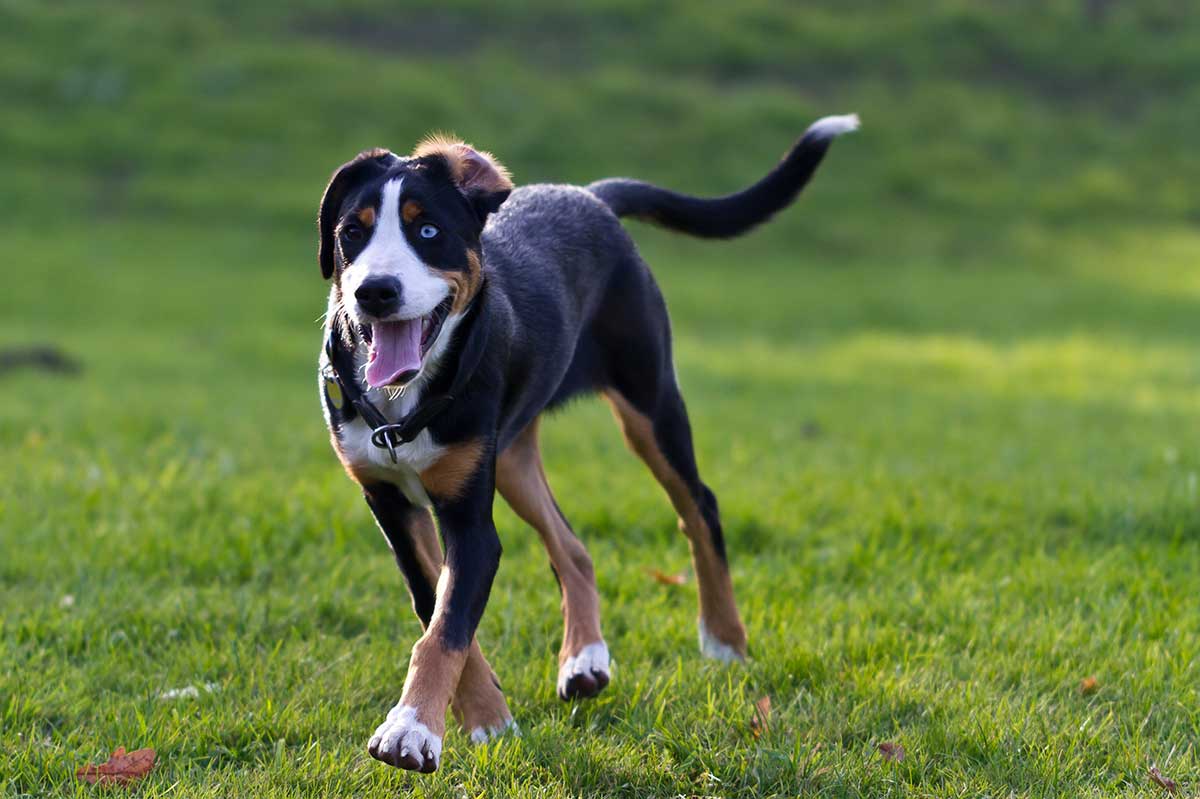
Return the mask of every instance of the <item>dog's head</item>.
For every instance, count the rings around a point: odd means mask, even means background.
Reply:
[[[335,171],[319,207],[319,260],[324,278],[335,280],[335,288],[351,320],[371,330],[367,381],[373,387],[407,383],[419,374],[425,362],[437,359],[459,316],[464,312],[482,286],[481,234],[488,215],[499,208],[513,188],[506,169],[489,154],[445,137],[431,137],[421,142],[410,157],[400,157],[386,150],[365,151]]]

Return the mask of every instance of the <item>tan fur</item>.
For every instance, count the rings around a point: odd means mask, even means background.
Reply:
[[[438,460],[420,473],[420,479],[427,492],[440,498],[451,499],[459,497],[467,482],[477,469],[484,450],[484,445],[482,439],[476,439],[463,443],[450,445]]]
[[[478,291],[482,282],[482,265],[478,254],[472,250],[466,250],[466,256],[468,263],[468,268],[465,272],[458,270],[435,270],[451,287],[453,294],[453,299],[451,309],[452,313],[460,314],[464,312]]]
[[[744,657],[746,653],[746,634],[735,602],[732,583],[727,566],[714,547],[708,526],[686,483],[671,466],[657,444],[651,420],[636,409],[616,391],[608,390],[605,394],[621,427],[627,444],[646,464],[667,493],[679,516],[679,528],[688,537],[697,578],[701,618],[708,632]]]
[[[421,140],[413,151],[413,157],[440,156],[447,160],[453,179],[462,191],[495,192],[514,188],[508,169],[489,153],[476,149],[452,136],[440,133],[433,133]]]
[[[343,451],[339,440],[336,435],[331,430],[330,439],[335,453],[348,476],[357,483],[364,486],[368,485],[372,480],[364,475],[360,475],[356,470],[356,468],[346,457]]]
[[[446,134],[433,133],[419,142],[413,152],[413,157],[441,156],[449,166],[453,180],[460,191],[469,195],[475,192],[491,193],[513,189],[513,184],[509,172],[496,158],[486,151],[476,150],[464,142]],[[453,312],[460,313],[466,309],[478,291],[482,281],[482,266],[478,253],[467,250],[468,268],[466,272],[454,270],[438,270],[443,279],[449,283],[454,291]],[[404,210],[406,222],[410,221],[407,215],[408,203]]]
[[[484,657],[477,641],[473,640],[451,704],[454,715],[468,735],[480,727],[486,731],[503,729],[512,717],[494,671]]]
[[[356,215],[361,223],[365,226],[370,227],[374,226],[376,219],[376,214],[373,207],[366,207],[359,210]]]
[[[414,646],[401,698],[401,704],[414,707],[418,720],[439,737],[444,735],[446,710],[459,685],[472,650],[478,648],[473,645],[461,650],[447,648],[443,643],[445,597],[451,589],[451,574],[443,567],[438,581],[434,615],[430,625]],[[479,669],[472,673],[472,679],[478,679]],[[463,697],[470,702],[478,696]]]
[[[472,640],[452,701],[452,711],[468,735],[477,728],[500,729],[511,719],[511,713],[492,669],[483,654],[476,640]],[[443,557],[432,515],[426,510],[414,511],[414,521],[408,531],[422,572],[431,583],[437,583],[442,567]]]
[[[402,218],[405,224],[410,224],[425,211],[420,204],[413,200],[407,200],[403,205],[401,211]]]
[[[422,572],[430,584],[436,585],[441,573],[443,556],[432,514],[427,509],[414,508],[412,512],[413,520],[407,532],[413,544],[415,554]]]
[[[562,587],[562,610],[565,624],[563,640],[559,655],[559,665],[577,654],[584,646],[601,640],[599,598],[591,559],[584,546],[571,530],[556,507],[542,464],[537,435],[539,420],[535,419],[505,450],[497,460],[496,487],[515,513],[539,533]]]
[[[433,734],[443,738],[445,732],[445,716],[447,707],[460,681],[470,648],[456,651],[446,648],[441,642],[441,637],[436,631],[437,619],[429,629],[414,645],[401,698],[401,704],[415,708],[417,719],[428,727]]]

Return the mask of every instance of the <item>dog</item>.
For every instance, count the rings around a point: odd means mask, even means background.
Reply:
[[[427,137],[407,158],[382,149],[365,151],[335,171],[319,204],[319,260],[323,278],[332,281],[319,369],[322,402],[333,449],[362,492],[405,578],[424,633],[414,645],[400,698],[368,741],[371,756],[393,766],[428,773],[439,767],[448,706],[473,742],[483,742],[514,725],[495,674],[474,639],[502,553],[491,511],[496,491],[541,536],[560,587],[565,628],[558,658],[557,694],[565,701],[597,695],[610,681],[610,654],[601,630],[600,605],[591,558],[563,515],[547,483],[538,444],[539,418],[577,396],[599,392],[610,404],[627,443],[666,491],[690,545],[699,592],[699,638],[702,655],[730,662],[744,659],[748,640],[734,597],[716,498],[698,474],[687,413],[674,370],[668,312],[654,278],[619,219],[628,216],[692,236],[729,239],[757,226],[791,203],[818,167],[834,137],[858,128],[856,115],[825,117],[808,128],[775,168],[751,187],[726,197],[705,200],[621,177],[585,186],[533,185],[517,188],[497,158],[451,137]]]

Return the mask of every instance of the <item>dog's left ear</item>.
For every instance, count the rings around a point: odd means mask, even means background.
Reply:
[[[323,195],[318,213],[319,244],[318,257],[323,277],[330,280],[335,270],[335,231],[338,211],[345,196],[355,185],[390,168],[399,160],[398,156],[385,149],[378,148],[361,152],[354,159],[338,168],[333,175]]]
[[[481,223],[485,221],[488,214],[496,212],[514,188],[508,171],[497,159],[488,152],[477,150],[464,142],[438,134],[434,134],[421,141],[413,152],[413,157],[420,158],[433,156],[443,158],[449,169],[451,178],[459,190],[473,207]]]

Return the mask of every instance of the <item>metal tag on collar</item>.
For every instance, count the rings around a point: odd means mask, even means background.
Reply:
[[[345,397],[340,382],[330,366],[327,366],[322,369],[322,374],[324,381],[324,388],[327,400],[332,408],[338,411],[343,411],[345,404]]]

